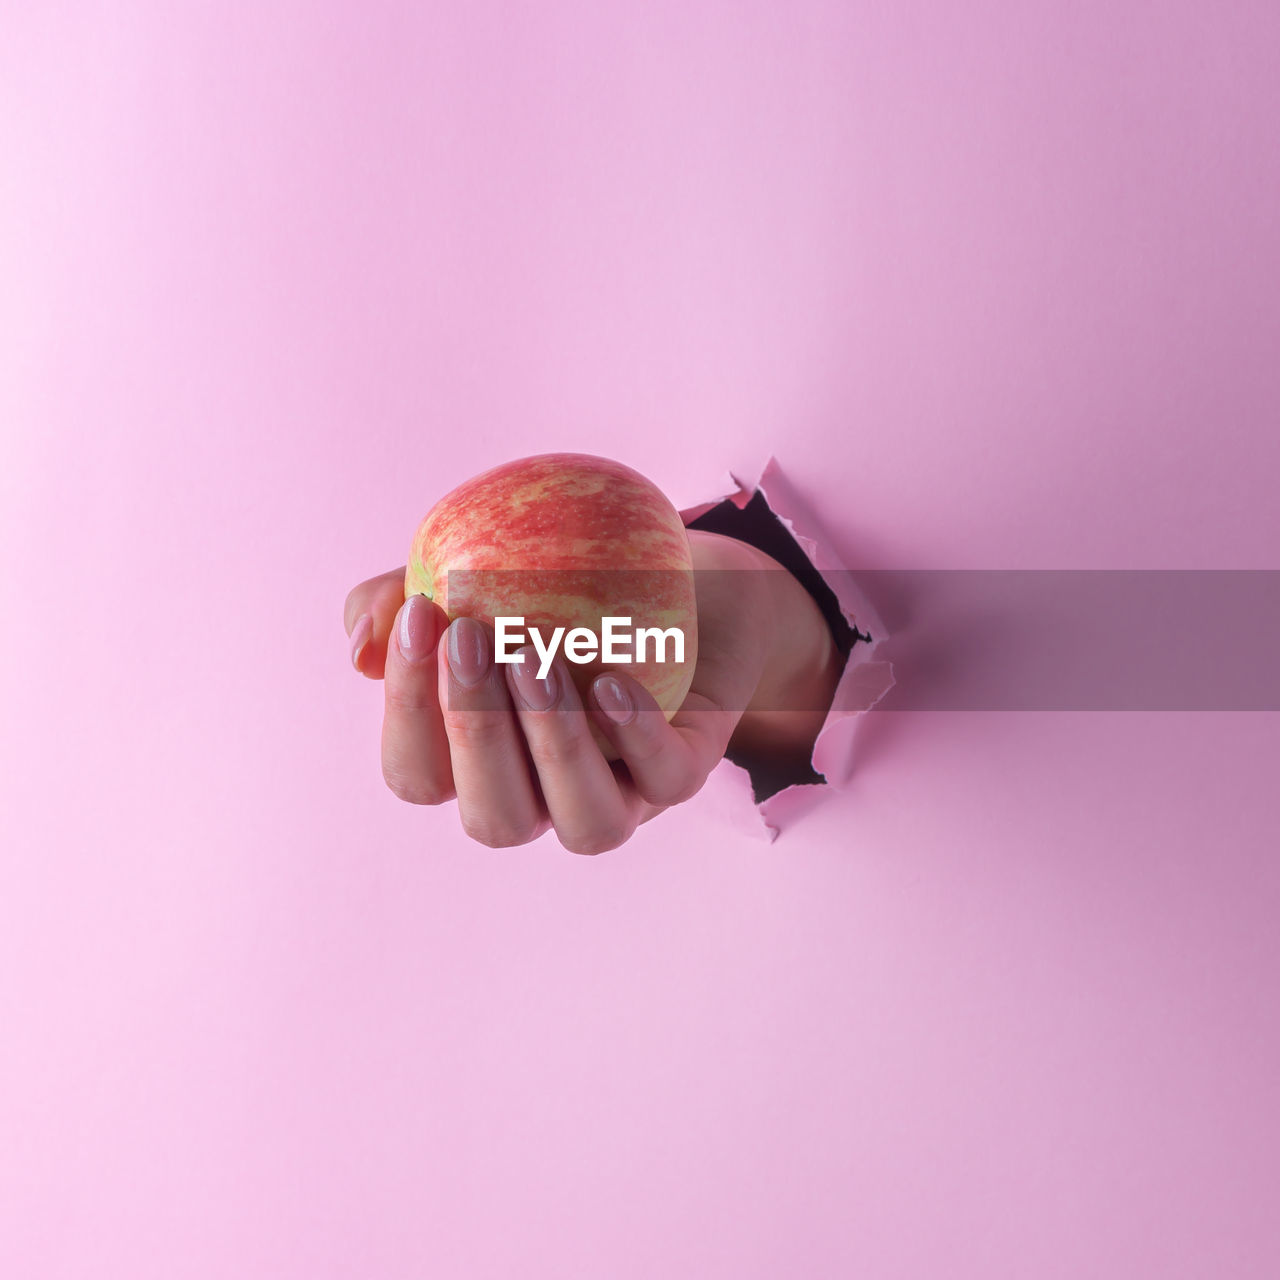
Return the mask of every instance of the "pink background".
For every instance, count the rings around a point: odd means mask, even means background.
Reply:
[[[852,565],[867,567],[1276,567],[1280,319],[1274,3],[328,4],[7,4],[0,41],[0,600],[0,1038],[0,1274],[27,1278],[452,1277],[1273,1277],[1280,1266],[1277,715],[871,713],[855,783],[766,846],[698,798],[595,861],[564,854],[552,840],[501,854],[465,842],[454,813],[399,803],[379,775],[381,688],[350,671],[340,612],[350,585],[402,562],[418,519],[446,488],[496,461],[559,447],[619,456],[689,505],[774,453]]]

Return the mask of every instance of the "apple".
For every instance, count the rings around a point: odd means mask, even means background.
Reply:
[[[588,684],[602,671],[617,667],[646,687],[669,720],[686,698],[697,657],[697,611],[689,538],[677,510],[654,483],[620,462],[585,454],[551,453],[508,462],[465,482],[437,502],[414,534],[406,569],[405,594],[422,593],[437,603],[451,619],[471,615],[493,626],[498,618],[516,618],[548,635],[556,628],[585,628],[599,636],[605,618],[630,618],[635,627],[680,628],[684,637],[683,661],[646,653],[646,661],[618,663],[597,659],[569,664],[570,673],[585,701]],[[610,760],[618,756],[593,724],[592,732]]]

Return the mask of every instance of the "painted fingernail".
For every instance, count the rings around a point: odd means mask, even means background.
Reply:
[[[470,617],[460,617],[449,626],[447,648],[447,658],[452,674],[461,685],[470,689],[481,682],[489,668],[489,654],[488,635],[482,623]]]
[[[409,662],[415,664],[420,663],[432,650],[436,639],[433,612],[429,601],[425,595],[415,593],[406,599],[399,612],[398,619],[398,647],[403,657]]]
[[[360,671],[359,662],[361,654],[371,637],[373,628],[372,616],[366,613],[360,616],[352,630],[350,638],[352,663],[356,670]]]
[[[611,675],[605,675],[598,678],[593,686],[597,703],[606,716],[616,724],[623,725],[631,720],[635,712],[635,706],[630,696],[617,678]]]
[[[549,669],[546,677],[540,679],[537,675],[540,659],[532,648],[525,648],[518,656],[520,660],[513,665],[513,677],[518,693],[530,710],[537,712],[548,711],[554,704],[558,693],[557,674],[554,668]]]

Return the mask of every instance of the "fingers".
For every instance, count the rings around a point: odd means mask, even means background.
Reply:
[[[352,661],[355,669],[370,678],[381,679],[384,675],[389,638],[399,610],[405,599],[404,590],[406,566],[402,566],[361,583],[350,591],[344,605],[344,627],[352,642]]]
[[[765,669],[774,620],[760,586],[760,574],[707,573],[698,582],[698,658],[689,694],[669,724],[647,689],[620,671],[605,673],[592,682],[590,702],[595,723],[620,754],[639,794],[649,803],[666,807],[694,796],[725,753]],[[740,557],[759,554],[741,544],[711,534],[712,542],[695,541],[695,560],[709,566],[739,567]]]
[[[522,736],[514,715],[506,683],[493,657],[493,637],[488,628],[475,619],[463,617],[449,625],[442,644],[438,670],[438,697],[463,829],[475,840],[492,848],[525,844],[544,832],[547,825],[530,771]]]
[[[670,725],[647,691],[626,676],[601,677],[586,709],[561,659],[553,665],[549,688],[537,680],[535,657],[504,674],[493,660],[492,633],[473,619],[459,619],[450,627],[442,610],[423,595],[404,599],[404,566],[361,583],[347,595],[343,622],[353,641],[353,663],[366,677],[385,680],[382,743],[382,774],[393,794],[411,803],[436,805],[457,797],[463,829],[479,842],[497,848],[528,843],[553,825],[563,846],[574,853],[599,853],[625,843],[639,824],[696,793],[722,754],[735,719],[696,686]],[[618,750],[630,776],[606,762],[591,732],[592,720]],[[615,685],[632,699],[621,724],[609,716],[618,706]]]
[[[520,651],[521,661],[507,665],[507,679],[518,719],[538,776],[545,803],[561,844],[572,853],[595,854],[616,848],[629,838],[644,815],[635,792],[624,792],[594,738],[580,698],[563,662],[557,658],[543,680],[538,678],[539,661],[536,652],[528,646]]]
[[[622,757],[639,796],[654,806],[666,807],[686,801],[699,791],[723,754],[735,719],[705,695],[692,691],[670,723],[652,696],[642,685],[618,671],[599,676],[592,684],[590,701],[594,720]]]
[[[410,803],[435,805],[454,798],[449,746],[438,700],[437,659],[440,638],[448,621],[442,610],[423,595],[414,595],[404,602],[394,618],[385,655],[385,702],[381,745],[383,778],[394,794]]]

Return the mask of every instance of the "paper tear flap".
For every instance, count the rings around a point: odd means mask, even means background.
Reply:
[[[686,526],[726,500],[743,509],[757,491],[832,590],[845,620],[861,634],[850,650],[830,708],[815,741],[811,759],[813,769],[825,779],[825,783],[792,785],[748,808],[741,800],[752,797],[752,783],[747,769],[723,759],[708,780],[703,792],[732,826],[770,841],[802,814],[830,798],[830,790],[847,788],[853,775],[856,731],[862,715],[876,705],[894,685],[893,665],[878,654],[888,634],[873,604],[863,595],[812,513],[771,455],[754,485],[745,485],[730,473],[725,475],[720,496],[680,511]]]

